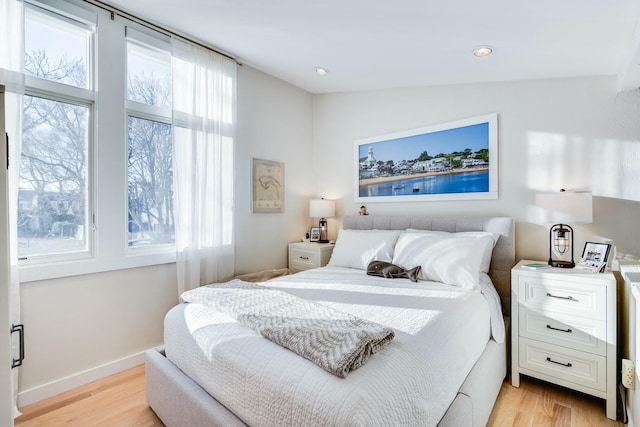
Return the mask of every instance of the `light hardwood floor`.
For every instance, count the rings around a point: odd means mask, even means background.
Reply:
[[[162,422],[158,419],[146,403],[144,377],[144,364],[135,367],[42,401],[20,408],[22,414],[15,422],[16,426],[44,426],[48,427],[67,426],[88,427],[93,426],[126,427],[163,426]]]
[[[31,426],[75,426],[82,427],[97,426],[120,427],[161,426],[163,425],[146,403],[144,387],[144,366],[140,365],[117,374],[20,409],[24,414],[16,420],[16,425],[24,427]],[[572,427],[625,426],[622,422],[609,421],[605,416],[605,404],[602,400],[522,376],[520,388],[513,388],[508,381],[504,382],[489,422],[489,426],[545,426]]]
[[[574,391],[521,375],[520,388],[511,387],[510,380],[503,382],[499,395],[487,425],[503,427],[510,426],[519,427],[540,426],[573,427],[625,426],[623,422],[610,420],[605,416],[605,400]]]

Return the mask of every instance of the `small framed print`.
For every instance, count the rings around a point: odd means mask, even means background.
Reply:
[[[310,231],[310,241],[313,242],[318,242],[320,239],[320,228],[318,227],[312,227]]]
[[[284,164],[280,162],[252,158],[252,213],[280,213],[284,212]]]
[[[598,243],[590,242],[586,242],[581,258],[583,261],[596,262],[602,263],[607,262],[608,257],[611,246],[610,244]]]
[[[580,262],[576,264],[576,268],[589,271],[593,273],[604,272],[606,267],[611,245],[602,243],[586,242],[585,245]]]

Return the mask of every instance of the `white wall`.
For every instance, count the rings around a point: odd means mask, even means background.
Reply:
[[[529,221],[536,192],[566,189],[591,188],[594,195],[594,224],[576,226],[576,245],[579,257],[585,240],[611,238],[622,252],[640,254],[640,228],[636,224],[640,218],[640,107],[640,91],[615,94],[615,78],[592,77],[486,84],[412,88],[378,91],[318,95],[314,99],[314,155],[324,167],[316,167],[314,175],[318,185],[317,192],[338,201],[338,216],[357,213],[360,204],[353,201],[354,166],[353,161],[354,140],[432,125],[494,112],[498,113],[499,147],[499,198],[495,200],[389,203],[367,202],[368,211],[373,214],[403,213],[408,214],[501,214],[516,218],[516,258],[547,259],[547,230]],[[330,225],[339,227],[339,218]]]
[[[237,274],[287,266],[287,243],[300,240],[309,225],[308,206],[315,184],[311,171],[314,163],[312,147],[313,112],[313,99],[311,94],[247,66],[238,68],[238,122],[236,160],[236,197],[235,214],[236,246],[235,269]],[[284,213],[251,213],[251,158],[265,159],[284,163],[285,180]]]
[[[116,271],[21,284],[22,322],[25,326],[25,359],[21,371],[19,385],[19,405],[22,406],[142,362],[142,351],[162,344],[163,318],[169,308],[177,303],[176,272],[174,263],[156,266]]]

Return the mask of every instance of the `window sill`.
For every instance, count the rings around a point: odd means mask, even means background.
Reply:
[[[19,267],[19,281],[22,283],[45,280],[104,272],[157,265],[175,263],[176,259],[175,252],[160,252],[131,255],[123,258],[104,260],[91,259],[62,262],[25,265]]]

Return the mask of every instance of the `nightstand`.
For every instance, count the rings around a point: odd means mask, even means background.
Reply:
[[[576,269],[550,268],[531,270],[522,266],[539,261],[522,260],[512,270],[511,318],[512,326],[512,386],[519,387],[521,373],[527,375],[601,398],[606,399],[606,417],[616,420],[617,371],[616,366],[616,279],[612,273],[591,273]]]
[[[289,268],[293,273],[309,269],[321,267],[325,266],[328,262],[330,258],[335,245],[330,243],[300,242],[290,243],[288,249]]]

